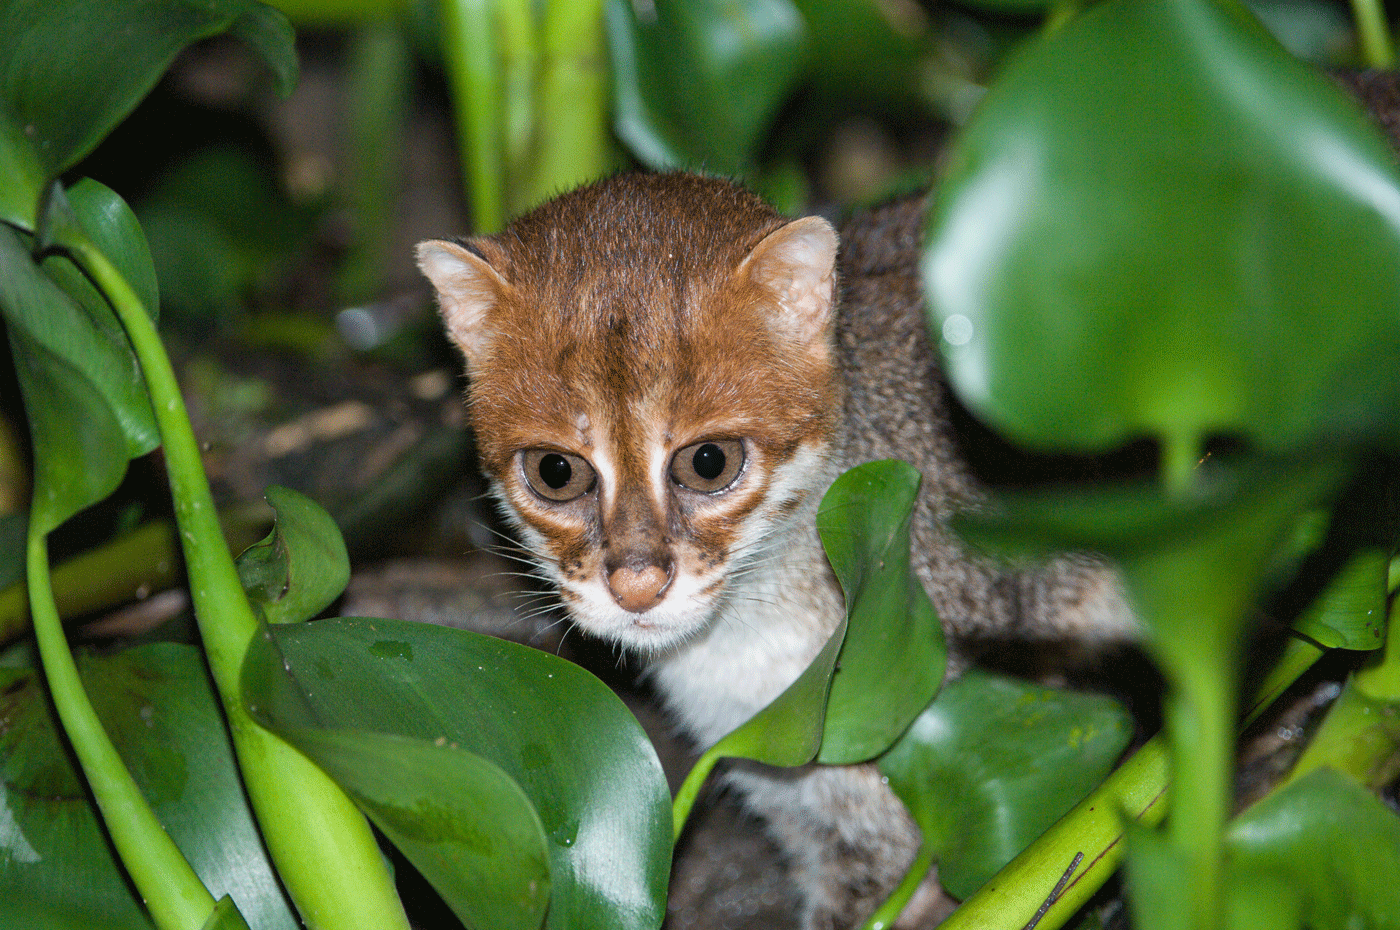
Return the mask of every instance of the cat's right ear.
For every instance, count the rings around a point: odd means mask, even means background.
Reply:
[[[436,289],[440,312],[450,336],[461,349],[470,364],[484,355],[489,339],[488,316],[499,302],[508,285],[500,275],[480,254],[461,244],[443,240],[428,240],[420,243],[416,249],[418,266]]]

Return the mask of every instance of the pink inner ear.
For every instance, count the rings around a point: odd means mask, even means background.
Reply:
[[[416,250],[419,268],[433,285],[437,293],[440,312],[450,335],[462,350],[469,364],[483,353],[489,340],[488,316],[498,302],[506,284],[500,276],[486,261],[460,245],[440,240],[431,240],[419,244]]]
[[[769,234],[751,252],[742,265],[754,281],[768,290],[778,299],[777,314],[772,322],[784,336],[808,343],[824,339],[832,319],[835,300],[837,237],[831,226],[820,217],[808,217],[791,222]]]

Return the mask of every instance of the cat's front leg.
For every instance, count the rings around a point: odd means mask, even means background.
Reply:
[[[843,930],[861,926],[905,876],[920,844],[920,834],[900,801],[892,794],[875,765],[837,766],[809,766],[793,769],[782,769],[743,763],[731,770],[727,781],[739,792],[746,806],[762,819],[787,858],[791,875],[803,900],[798,925],[804,930]],[[942,892],[932,871],[900,918],[897,928],[930,927],[952,911],[953,902]]]

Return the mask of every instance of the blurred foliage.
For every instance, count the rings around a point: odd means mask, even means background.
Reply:
[[[19,582],[27,501],[42,531],[106,496],[156,440],[150,403],[107,284],[47,247],[100,252],[175,340],[196,347],[214,334],[316,363],[353,359],[331,326],[345,303],[413,342],[422,336],[392,310],[408,256],[395,254],[408,146],[433,105],[455,122],[463,192],[437,192],[486,232],[560,189],[628,164],[740,175],[785,209],[865,199],[942,177],[928,260],[934,319],[961,400],[1021,445],[1101,451],[1148,434],[1164,448],[1161,482],[1000,496],[967,530],[985,544],[1021,552],[1070,543],[1119,555],[1168,679],[1168,748],[1144,749],[1114,803],[1162,791],[1162,752],[1177,766],[1176,811],[1166,833],[1133,836],[1132,882],[1143,926],[1397,926],[1396,819],[1369,791],[1395,780],[1400,649],[1385,639],[1394,467],[1388,458],[1356,479],[1382,491],[1300,544],[1374,447],[1395,451],[1397,202],[1393,156],[1345,102],[1294,59],[1333,65],[1386,60],[1374,1],[1248,0],[1290,59],[1238,4],[1180,0],[898,2],[894,0],[593,0],[589,2],[280,0],[341,87],[346,136],[327,163],[295,157],[269,115],[268,90],[296,80],[287,24],[256,2],[162,3],[150,17],[105,0],[74,16],[36,0],[12,0],[0,7],[0,296],[11,351],[34,433],[26,450],[14,391],[0,405],[0,587]],[[468,923],[504,926],[655,926],[662,913],[670,842],[659,770],[632,718],[597,681],[549,657],[450,632],[369,620],[300,625],[338,595],[347,569],[338,531],[321,509],[290,492],[272,491],[279,529],[241,561],[242,582],[267,621],[236,697],[332,772]],[[936,619],[908,574],[905,534],[914,477],[886,464],[838,484],[822,531],[851,603],[848,623],[794,690],[708,753],[672,814],[678,823],[719,755],[795,764],[877,758],[914,813],[952,888],[969,894],[1101,779],[1129,732],[1122,710],[1106,702],[972,673],[942,691]],[[203,877],[208,843],[252,863],[238,904],[255,929],[294,921],[255,838],[244,835],[245,806],[201,797],[189,771],[232,770],[196,652],[164,644],[81,661],[82,678],[128,765]],[[0,758],[7,815],[0,818],[0,907],[31,920],[150,925],[105,844],[33,671],[7,672]],[[1281,616],[1322,647],[1379,650],[1347,687],[1289,784],[1227,827],[1223,785],[1254,603],[1307,578]],[[1016,858],[1000,893],[1033,911],[1066,863],[1059,843]],[[251,76],[217,44],[179,60],[183,47],[224,31],[239,36],[273,67]],[[151,524],[136,535],[161,537],[161,584],[171,583],[171,529]],[[584,751],[567,740],[592,726],[602,735]],[[1196,466],[1224,435],[1234,453]],[[410,483],[440,483],[436,457]],[[625,866],[617,865],[616,824],[626,821]],[[1004,906],[995,918],[1014,928],[1029,918]],[[459,687],[474,662],[482,674],[476,692]],[[1373,531],[1346,536],[1344,522],[1373,521]],[[356,538],[379,526],[373,515],[355,520]],[[136,108],[174,61],[175,76]],[[85,173],[131,194],[126,205]],[[140,740],[153,721],[171,738]]]

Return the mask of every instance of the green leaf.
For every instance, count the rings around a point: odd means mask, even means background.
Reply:
[[[35,451],[34,518],[46,533],[83,508],[111,494],[125,473],[127,460],[153,449],[159,439],[139,368],[123,331],[107,303],[66,258],[51,257],[40,271],[29,256],[25,236],[0,228],[0,311],[9,326],[11,343],[31,425]],[[151,294],[155,285],[146,248],[129,210],[107,189],[90,182],[75,186],[71,206],[57,190],[54,200],[65,234],[87,235]]]
[[[847,599],[847,632],[831,685],[818,761],[830,764],[847,764],[867,760],[885,751],[932,700],[942,681],[947,653],[940,621],[910,563],[909,524],[920,481],[918,470],[903,462],[885,461],[863,464],[841,476],[824,497],[816,520],[822,543]]]
[[[1234,861],[1249,869],[1277,875],[1281,884],[1301,891],[1304,924],[1314,930],[1342,930],[1355,927],[1400,928],[1400,817],[1368,791],[1332,769],[1318,769],[1257,803],[1231,825],[1227,839]]]
[[[286,657],[270,637],[258,637],[245,664],[245,690],[258,702],[254,710],[264,722],[271,722],[330,774],[361,806],[390,841],[412,861],[468,927],[500,927],[504,930],[538,930],[543,920],[551,886],[545,834],[535,810],[516,783],[496,765],[446,739],[430,741],[397,734],[323,727],[302,692],[302,684],[286,668]]]
[[[273,485],[266,490],[266,498],[277,515],[273,528],[266,538],[244,551],[237,559],[239,578],[252,603],[261,610],[267,622],[277,624],[303,621],[315,616],[341,594],[349,580],[350,567],[344,542],[334,521],[315,501],[293,490]]]
[[[124,760],[169,833],[215,896],[231,895],[254,927],[291,930],[299,925],[270,866],[247,807],[220,710],[198,649],[176,644],[153,644],[106,657],[79,654],[79,666],[86,690]],[[120,871],[75,765],[68,755],[41,682],[30,671],[0,670],[0,887],[1,914],[10,915],[12,901],[21,913],[50,914],[81,927],[145,928],[151,925]]]
[[[1324,647],[1357,650],[1377,649],[1384,643],[1389,555],[1380,548],[1367,548],[1356,553],[1329,582],[1322,592],[1293,624],[1293,629],[1311,638]]]
[[[10,112],[5,100],[0,97],[0,177],[6,178],[6,183],[0,186],[0,221],[32,230],[35,225],[37,208],[48,182],[45,171],[31,142],[20,123]]]
[[[126,439],[106,400],[79,369],[20,331],[10,331],[11,350],[30,425],[34,460],[33,495],[30,514],[31,524],[44,534],[51,531],[74,514],[113,493],[127,470]],[[4,257],[0,253],[0,279],[5,276]],[[0,229],[0,240],[9,234]]]
[[[764,133],[804,65],[804,21],[790,0],[660,0],[643,11],[622,0],[609,0],[606,13],[613,70],[617,134],[643,163],[655,169],[688,167],[735,174],[751,166]]]
[[[148,93],[180,50],[196,41],[230,31],[247,41],[271,67],[280,92],[288,93],[295,82],[297,68],[291,29],[282,14],[253,0],[146,0],[137,7],[123,0],[94,0],[82,3],[53,3],[48,0],[12,0],[0,6],[0,98],[10,111],[10,120],[30,143],[47,180],[55,179],[93,149]],[[8,192],[2,201],[8,221],[33,230],[38,203],[32,196],[14,212]],[[0,132],[0,157],[13,160],[13,127]],[[33,180],[32,164],[22,155],[23,177]]]
[[[920,8],[893,7],[875,0],[794,0],[806,27],[808,51],[804,85],[840,104],[853,105],[862,109],[903,110],[918,99],[925,57],[930,55],[931,24],[929,15]]]
[[[940,882],[954,897],[967,898],[1103,780],[1132,735],[1132,719],[1120,705],[1107,697],[1052,690],[1018,680],[973,670],[946,686],[897,744],[878,763],[938,856]]]
[[[204,926],[203,930],[249,930],[248,924],[231,898],[227,895],[218,900],[213,911]]]
[[[72,220],[79,224],[89,240],[106,255],[132,288],[153,320],[159,320],[160,298],[156,272],[146,237],[136,216],[121,197],[108,187],[90,178],[83,178],[65,191]],[[118,324],[105,299],[97,298],[103,312],[99,314],[92,299],[79,299],[69,282],[76,277],[86,280],[71,262],[53,261],[45,264],[46,272],[93,315],[105,328],[115,328]],[[53,203],[60,208],[64,198],[55,197]]]
[[[949,376],[963,401],[996,430],[1025,447],[1089,451],[1114,448],[1145,434],[1162,440],[1172,479],[1186,475],[1208,436],[1226,432],[1270,450],[1397,439],[1400,434],[1400,291],[1400,194],[1391,149],[1338,89],[1284,52],[1239,6],[1195,0],[1108,0],[1033,45],[1006,68],[957,143],[931,217],[924,267],[933,333],[941,335]]]
[[[416,834],[417,842],[403,849],[429,878],[455,862],[476,860],[486,841],[503,843],[531,835],[518,804],[498,811],[444,784],[440,768],[475,769],[478,784],[496,783],[487,799],[507,798],[492,769],[509,777],[534,807],[544,837],[552,885],[546,927],[656,927],[663,914],[670,853],[669,797],[655,752],[633,717],[607,688],[578,666],[518,645],[454,629],[377,619],[338,619],[270,628],[276,647],[256,642],[244,667],[244,695],[254,714],[330,770],[343,769],[345,787],[388,833]],[[502,901],[535,902],[540,872],[523,869],[507,875],[488,862],[483,873],[457,877],[452,887],[437,886],[461,916]],[[528,912],[508,908],[485,926],[523,926]],[[293,700],[277,690],[290,687],[301,696]],[[373,774],[388,765],[389,779]]]
[[[720,758],[745,758],[776,766],[798,766],[817,760],[838,764],[868,760],[888,748],[925,706],[941,682],[947,655],[940,623],[921,586],[909,567],[909,520],[919,482],[918,471],[901,461],[880,461],[859,466],[840,476],[824,496],[818,515],[819,533],[846,596],[846,613],[816,657],[793,683],[752,717],[706,750],[677,792],[673,812],[677,834],[681,830],[705,779]]]

